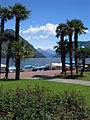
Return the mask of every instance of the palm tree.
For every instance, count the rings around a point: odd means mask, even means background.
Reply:
[[[62,75],[65,70],[65,50],[63,49],[65,49],[63,45],[64,41],[64,38],[67,33],[66,30],[66,24],[62,24],[64,23],[60,24],[57,26],[56,32],[56,36],[57,38],[60,37],[60,41],[61,41],[62,45],[62,46],[59,44],[60,42],[59,43],[58,43],[60,48],[61,50],[60,51],[61,55],[62,69]],[[62,47],[60,47],[60,46],[61,46]],[[57,47],[56,46],[56,48],[57,48]]]
[[[67,32],[69,36],[69,46],[70,58],[70,65],[71,77],[72,79],[72,48],[73,48],[72,44],[72,40],[73,30],[73,25],[71,21],[67,20]]]
[[[77,59],[76,50],[78,47],[78,35],[85,33],[85,30],[87,30],[86,26],[85,28],[81,20],[75,19],[74,19],[70,22],[72,22],[74,31],[74,39],[75,53],[75,62],[76,72],[77,75],[78,71],[78,66]]]
[[[12,13],[6,8],[1,8],[0,6],[0,15],[1,23],[1,27],[0,40],[0,74],[1,72],[1,55],[2,57],[1,53],[2,49],[2,44],[3,42],[2,37],[4,33],[4,29],[5,21],[7,21],[7,20],[12,18]]]
[[[83,76],[83,72],[85,68],[85,59],[90,57],[90,49],[83,47],[80,48],[76,50],[77,57],[79,57],[82,61],[82,66],[83,64],[81,71],[81,76]]]
[[[20,25],[20,21],[24,20],[29,17],[30,11],[29,11],[25,8],[26,7],[21,5],[21,4],[15,4],[14,6],[10,6],[10,8],[13,14],[16,18],[15,31],[15,38],[18,43],[19,39],[19,31]],[[15,65],[16,67],[16,79],[19,79],[20,77],[20,60],[19,51],[18,53],[18,57],[16,57]]]
[[[63,59],[62,63],[64,60],[64,65],[62,66],[65,66],[61,68],[65,70],[61,70],[65,72],[65,76],[66,74],[66,65],[65,67],[66,54],[68,51],[68,44],[67,40],[62,41],[64,42],[61,41],[57,42],[57,46],[53,47],[55,48],[57,54],[61,55],[62,47],[63,49]]]
[[[11,33],[5,33],[4,35],[4,39],[5,37],[7,44],[8,42],[8,45],[6,53],[6,71],[5,78],[8,79],[9,66],[9,62],[11,54],[12,42],[13,42],[15,38],[14,35],[9,34]]]

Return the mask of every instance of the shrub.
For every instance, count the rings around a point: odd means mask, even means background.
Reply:
[[[70,91],[65,91],[64,94],[52,94],[52,91],[43,87],[41,89],[37,84],[36,87],[33,89],[32,89],[29,87],[25,90],[18,88],[15,90],[9,90],[5,92],[1,90],[0,91],[0,120],[89,120],[89,116],[90,112],[86,105],[85,101],[82,95],[78,95],[75,91],[68,92]]]

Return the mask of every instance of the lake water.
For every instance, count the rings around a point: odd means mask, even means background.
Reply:
[[[39,66],[42,65],[49,65],[51,63],[55,63],[53,62],[57,63],[60,63],[61,62],[60,58],[28,58],[24,60],[21,60],[21,67],[27,65]],[[14,66],[14,60],[12,59],[10,59],[10,66]],[[2,64],[6,64],[6,59],[4,58],[2,58]],[[90,62],[90,58],[88,58],[87,57],[86,62]],[[66,60],[69,61],[68,57]]]

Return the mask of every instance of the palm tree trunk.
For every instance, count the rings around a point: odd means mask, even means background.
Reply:
[[[72,79],[72,33],[70,33],[69,36],[70,50],[70,65],[71,77]]]
[[[78,63],[77,65],[78,61],[77,63],[77,57],[76,50],[78,47],[78,35],[75,31],[75,37],[74,35],[75,42],[74,40],[75,44],[75,62],[76,74],[78,74]]]
[[[16,64],[15,62],[16,68],[16,75],[15,79],[19,80],[20,78],[20,61],[19,50],[16,58],[16,62],[15,60]],[[17,43],[19,40],[19,25],[20,21],[19,17],[16,17],[16,26],[15,26],[16,28],[15,35]]]
[[[9,54],[6,59],[6,73],[5,76],[7,80],[8,78],[9,66],[9,58],[10,60]]]
[[[66,76],[66,70],[65,61],[66,55],[65,51],[65,47],[64,46],[63,53],[63,60],[64,72]]]
[[[11,51],[11,43],[9,43],[8,48],[8,52],[6,58],[6,74],[5,75],[6,79],[8,79],[9,67],[9,63]]]
[[[62,74],[63,74],[65,66],[64,61],[65,63],[64,58],[64,46],[62,44],[61,51],[61,56],[62,68]],[[64,40],[64,35],[62,33],[61,37],[61,41],[63,44]]]
[[[0,80],[1,78],[1,54],[2,46],[1,48],[2,44],[0,42]]]
[[[83,74],[85,67],[85,59],[84,57],[82,61],[83,65],[83,68],[81,70],[81,76],[83,76]]]
[[[2,42],[2,36],[4,32],[4,18],[2,18],[1,21],[1,34],[0,38],[1,36],[0,41],[0,80],[1,78],[1,63],[2,51],[2,44],[3,40]]]

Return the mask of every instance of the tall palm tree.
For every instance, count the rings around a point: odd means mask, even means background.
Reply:
[[[16,3],[18,4],[13,5],[15,6],[10,6],[10,8],[13,14],[16,18],[15,31],[15,38],[18,43],[19,40],[19,31],[20,25],[20,21],[24,20],[29,17],[30,11],[29,11],[24,7],[26,6],[21,6],[23,5]],[[19,79],[20,77],[20,60],[19,51],[18,53],[18,57],[16,57],[15,65],[16,67],[16,79]]]
[[[12,36],[10,33],[4,33],[4,39],[5,37],[7,44],[8,42],[8,45],[6,53],[6,71],[5,78],[8,79],[9,66],[9,62],[11,54],[12,42],[13,42],[15,38],[13,34]]]
[[[69,46],[70,58],[70,65],[71,77],[72,79],[72,48],[73,48],[72,44],[72,40],[73,30],[73,25],[71,21],[67,20],[67,32],[69,36]]]
[[[78,72],[78,68],[77,57],[76,50],[78,47],[78,35],[85,33],[85,30],[87,30],[86,26],[85,28],[84,25],[81,20],[75,19],[74,19],[71,21],[73,25],[74,35],[74,39],[75,53],[75,63],[76,71],[76,75]]]
[[[56,31],[56,36],[57,38],[60,37],[60,40],[62,44],[62,47],[59,48],[61,48],[60,52],[61,50],[61,55],[62,69],[62,75],[64,71],[65,73],[65,50],[63,49],[65,49],[63,44],[64,42],[64,38],[67,33],[66,30],[66,24],[61,23],[61,24],[58,25]]]
[[[5,8],[1,8],[0,6],[0,15],[1,23],[1,27],[0,40],[0,74],[1,72],[1,55],[2,57],[1,53],[2,49],[2,44],[3,42],[2,37],[4,33],[4,27],[5,23],[7,20],[12,18],[12,13],[8,10],[10,9]]]
[[[67,67],[65,66],[66,54],[68,52],[68,43],[67,40],[64,40],[63,42],[62,41],[57,42],[57,46],[54,47],[57,54],[61,55],[62,47],[63,47],[63,61],[62,61],[63,65],[62,65],[62,71],[65,72],[65,75],[66,75],[66,69],[65,68]],[[64,61],[64,62],[63,61]],[[64,69],[64,70],[63,70]]]

